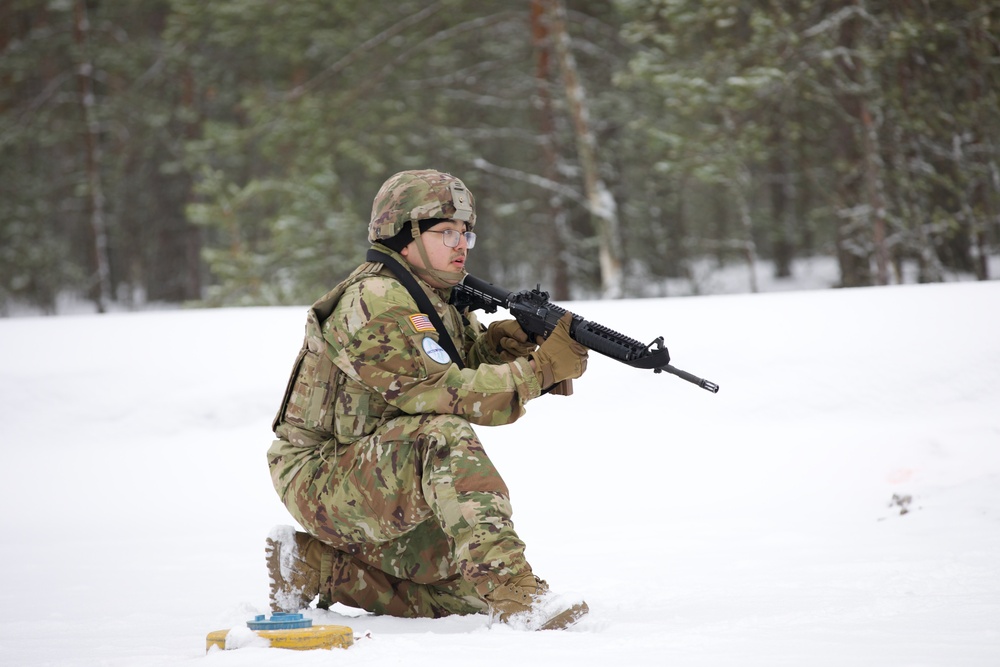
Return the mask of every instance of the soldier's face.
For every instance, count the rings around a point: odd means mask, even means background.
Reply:
[[[465,222],[450,220],[438,223],[422,233],[418,239],[413,241],[401,250],[401,254],[410,264],[419,268],[428,268],[448,274],[455,274],[458,278],[464,273],[468,250],[468,245],[462,233],[466,230]],[[453,230],[459,232],[460,239],[458,245],[454,248],[447,247],[444,242],[444,235],[440,233],[446,230]],[[424,259],[416,246],[419,241],[423,243],[430,266],[425,266]],[[451,285],[455,282],[449,282],[428,280],[432,287],[443,288]]]

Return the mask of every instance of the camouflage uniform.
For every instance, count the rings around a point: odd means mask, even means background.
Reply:
[[[367,263],[310,308],[304,342],[275,424],[276,439],[267,453],[272,479],[279,496],[300,525],[328,546],[323,555],[321,604],[340,602],[374,612],[403,616],[434,616],[485,611],[484,595],[517,574],[531,571],[524,557],[524,545],[513,529],[508,490],[470,425],[497,425],[515,422],[524,412],[524,404],[542,391],[526,358],[505,362],[484,343],[483,328],[470,312],[465,317],[448,304],[448,290],[437,291],[421,283],[464,361],[465,369],[451,362],[438,343],[438,333],[422,315],[405,287],[381,264]],[[399,255],[379,246],[379,250],[406,264]]]

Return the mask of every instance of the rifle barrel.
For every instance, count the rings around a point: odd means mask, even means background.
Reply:
[[[669,364],[667,364],[657,369],[673,374],[702,388],[713,393],[718,393],[719,389],[719,385],[703,378],[698,377],[692,374],[677,368]]]

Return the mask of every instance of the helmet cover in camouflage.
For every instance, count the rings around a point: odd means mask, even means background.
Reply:
[[[433,170],[402,171],[391,177],[383,184],[374,200],[370,222],[368,240],[373,242],[393,238],[403,229],[406,223],[438,218],[465,221],[470,231],[475,225],[476,219],[474,198],[461,180],[449,174]]]

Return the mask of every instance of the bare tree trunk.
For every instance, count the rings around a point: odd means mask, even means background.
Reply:
[[[541,130],[546,178],[553,182],[559,181],[556,143],[555,116],[550,92],[551,78],[550,60],[551,54],[551,39],[545,17],[544,0],[531,0],[531,19],[533,43],[537,60],[536,73],[537,91],[539,102],[539,119]],[[567,214],[560,194],[552,192],[548,199],[552,222],[548,227],[548,241],[551,245],[552,268],[553,272],[552,295],[556,300],[570,298],[569,279],[566,257],[568,234],[565,230]]]
[[[108,239],[105,212],[105,202],[100,171],[101,167],[100,130],[93,87],[94,67],[88,50],[89,23],[85,0],[77,0],[75,7],[74,38],[79,58],[77,73],[79,100],[85,123],[85,140],[84,149],[87,205],[92,236],[95,278],[91,293],[100,313],[106,312],[112,299],[109,261],[108,256]]]
[[[995,160],[989,160],[989,181],[993,187],[991,192],[982,196],[986,211],[986,219],[997,225],[998,232],[1000,229],[1000,215],[997,210],[997,194],[1000,189],[1000,170]],[[988,252],[989,246],[987,242],[987,223],[980,227],[976,233],[978,252],[978,262],[977,279],[982,280],[991,280],[988,261]],[[986,192],[987,188],[983,186],[982,191]],[[991,140],[990,145],[994,145]],[[995,155],[995,151],[990,152]]]
[[[755,242],[753,236],[753,221],[747,196],[749,175],[746,169],[735,179],[730,180],[729,187],[736,203],[743,235],[743,240],[740,246],[747,264],[749,289],[753,293],[759,292],[756,267],[758,256]]]
[[[183,260],[181,265],[187,268],[187,273],[184,278],[182,292],[183,298],[191,300],[199,299],[202,295],[201,267],[201,230],[187,221],[184,226],[184,253]],[[201,133],[202,116],[196,105],[197,95],[194,74],[190,66],[184,70],[182,78],[182,104],[187,113],[188,120],[185,126],[185,138],[189,141],[196,139]],[[189,194],[193,190],[190,175],[187,176]]]
[[[751,292],[755,293],[759,292],[756,266],[758,258],[756,244],[754,239],[753,220],[750,205],[751,182],[752,178],[750,170],[745,164],[740,163],[733,166],[731,174],[725,180],[725,185],[729,190],[736,204],[743,238],[737,243],[747,263],[749,285]],[[729,112],[724,110],[722,114],[727,133],[732,137],[739,137],[737,122]]]
[[[773,215],[771,235],[773,244],[774,274],[776,278],[789,278],[792,274],[792,263],[794,256],[794,247],[792,241],[792,233],[793,225],[789,223],[791,205],[794,200],[792,180],[792,176],[785,168],[784,161],[778,153],[771,158],[771,179],[770,190]],[[776,145],[784,147],[780,140]]]
[[[589,210],[598,232],[600,269],[603,295],[612,298],[624,297],[623,251],[620,237],[617,204],[599,174],[596,141],[589,125],[589,116],[585,90],[579,79],[575,59],[572,54],[569,35],[566,28],[565,7],[563,0],[545,0],[549,27],[554,40],[573,124]]]
[[[1000,188],[1000,174],[995,160],[989,158],[983,166],[985,173],[974,187],[973,193],[966,203],[972,239],[972,256],[975,274],[978,280],[989,280],[989,247],[987,231],[988,220],[997,220],[996,209],[996,190]],[[991,40],[981,23],[977,22],[967,37],[970,44],[968,61],[970,70],[973,75],[971,79],[970,101],[977,110],[984,107],[982,100],[984,85],[983,65],[984,59],[980,54],[989,53]],[[997,152],[992,138],[987,138],[984,142],[988,148],[984,155],[995,156]],[[978,128],[990,127],[989,118],[978,115]],[[987,186],[993,184],[993,191]],[[982,219],[976,209],[981,211]]]
[[[865,186],[868,207],[870,211],[876,271],[876,285],[889,285],[889,255],[886,238],[886,223],[885,206],[883,194],[882,159],[879,151],[877,130],[872,117],[868,102],[862,98],[860,102],[859,114],[864,138],[862,143],[864,154]]]
[[[865,191],[871,174],[868,163],[869,152],[867,130],[862,121],[866,101],[858,91],[862,86],[864,65],[856,55],[862,40],[863,26],[857,12],[845,13],[846,8],[858,6],[858,0],[848,0],[840,13],[844,18],[839,24],[838,45],[843,52],[837,59],[842,80],[835,83],[837,96],[846,113],[846,118],[839,120],[834,151],[848,167],[848,172],[841,175],[837,190],[839,216],[836,247],[840,267],[842,288],[873,285],[870,265],[874,238],[869,224],[871,213],[866,207],[868,197]],[[866,135],[859,137],[859,131]]]

